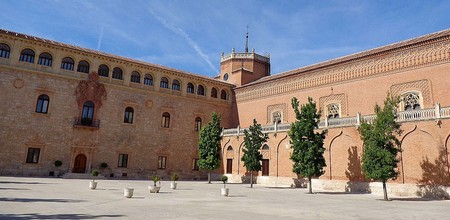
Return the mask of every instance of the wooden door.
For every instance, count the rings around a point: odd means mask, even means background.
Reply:
[[[232,163],[233,159],[227,159],[226,173],[229,174],[233,173],[232,172]]]
[[[269,159],[262,159],[262,176],[269,176]]]
[[[87,159],[85,155],[84,154],[80,154],[76,156],[75,159],[73,170],[72,172],[75,173],[85,173],[86,169],[86,165]]]

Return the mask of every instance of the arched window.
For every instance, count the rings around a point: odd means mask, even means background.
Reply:
[[[202,126],[202,119],[200,117],[196,117],[195,122],[195,131],[200,131],[200,130]]]
[[[228,96],[227,97],[227,92],[225,90],[221,90],[221,99],[226,100],[227,100]]]
[[[62,59],[61,65],[61,69],[69,70],[73,71],[74,69],[74,61],[73,59],[69,57],[66,57]]]
[[[211,91],[211,97],[213,98],[217,98],[218,97],[218,93],[216,88],[212,88]]]
[[[5,58],[9,58],[10,54],[10,48],[7,44],[1,43],[0,46],[0,57]]]
[[[169,128],[170,124],[170,114],[168,112],[164,112],[162,116],[162,127],[167,128]]]
[[[52,55],[48,53],[44,52],[39,55],[38,64],[41,65],[48,66],[52,66]]]
[[[138,83],[140,83],[140,75],[137,71],[133,71],[131,75],[131,82]]]
[[[169,82],[167,78],[166,77],[162,77],[160,81],[160,87],[163,88],[167,88],[168,90],[169,86]]]
[[[262,150],[269,150],[269,146],[266,144],[264,144],[261,149]]]
[[[36,110],[34,110],[38,113],[40,113],[47,114],[48,112],[49,100],[49,96],[44,94],[43,94],[38,97],[38,98],[36,106]]]
[[[417,110],[421,109],[420,100],[419,94],[417,93],[406,93],[403,97],[403,102],[404,110],[406,111]]]
[[[84,60],[83,60],[78,63],[77,72],[88,73],[89,73],[90,66],[88,62]]]
[[[172,86],[172,90],[180,91],[181,89],[180,82],[177,80],[173,80]]]
[[[195,94],[194,93],[194,85],[192,83],[188,83],[187,86],[187,93]]]
[[[104,77],[108,77],[109,75],[109,67],[103,64],[99,66],[98,71],[98,75]]]
[[[203,86],[202,85],[198,85],[197,94],[200,95],[204,96],[205,94],[205,90]]]
[[[94,113],[95,104],[93,102],[89,101],[88,101],[84,103],[82,111],[81,123],[82,125],[86,125],[88,126],[92,125],[93,121]]]
[[[233,151],[233,147],[232,146],[228,146],[227,151]]]
[[[144,79],[144,84],[147,85],[153,85],[153,77],[149,74],[145,74]]]
[[[77,72],[85,73],[89,73],[89,63],[85,60],[81,60],[83,61],[78,62]]]
[[[273,112],[272,115],[272,121],[275,125],[275,123],[280,124],[282,121],[282,117],[281,112],[277,111],[275,112]]]
[[[33,50],[29,49],[24,49],[23,51],[22,49],[19,59],[19,61],[25,62],[34,63],[35,54]]]
[[[340,109],[338,104],[329,104],[327,107],[327,117],[330,119],[335,118],[339,118],[340,116]]]
[[[125,110],[124,119],[124,123],[128,123],[131,124],[133,123],[133,119],[134,111],[132,107],[127,107]]]
[[[118,79],[122,80],[123,78],[123,72],[121,68],[117,67],[116,66],[113,70],[112,77],[114,79]]]

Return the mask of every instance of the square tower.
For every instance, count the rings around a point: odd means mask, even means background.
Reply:
[[[232,53],[226,55],[222,54],[221,59],[221,69],[220,73],[219,78],[223,80],[234,84],[238,87],[255,81],[263,77],[270,75],[270,56],[268,55],[266,56],[255,53],[255,51],[249,52],[237,52],[233,49]]]

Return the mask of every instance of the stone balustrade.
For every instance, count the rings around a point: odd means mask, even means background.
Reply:
[[[435,120],[450,118],[450,106],[441,108],[437,102],[434,108],[409,111],[397,112],[396,121],[401,123],[414,121]],[[376,117],[376,115],[369,115],[363,116],[359,113],[354,117],[339,118],[333,119],[329,119],[325,118],[325,120],[319,122],[319,128],[322,129],[342,127],[346,127],[359,126],[363,120],[368,123],[372,123]],[[278,124],[268,125],[262,126],[262,132],[266,133],[287,132],[290,128],[290,123],[285,123],[283,124]],[[243,135],[245,128],[236,127],[238,128],[224,129],[221,136],[236,136]]]

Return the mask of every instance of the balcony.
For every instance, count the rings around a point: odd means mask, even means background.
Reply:
[[[446,119],[450,118],[450,107],[446,107],[442,108],[437,103],[434,108],[409,111],[397,112],[396,122],[403,123],[414,121],[419,121],[434,120],[438,121],[442,119]],[[342,127],[358,127],[361,123],[362,119],[368,123],[372,123],[376,119],[376,115],[370,115],[362,116],[359,112],[355,117],[351,117],[331,119],[327,119],[320,121],[318,125],[320,129],[324,129]],[[262,133],[270,133],[285,132],[290,129],[290,123],[286,123],[284,124],[277,124],[262,126]],[[245,128],[236,127],[238,128],[224,129],[221,136],[236,136],[243,135]]]
[[[73,126],[76,128],[83,128],[98,129],[100,126],[100,120],[92,120],[88,118],[75,117]]]

